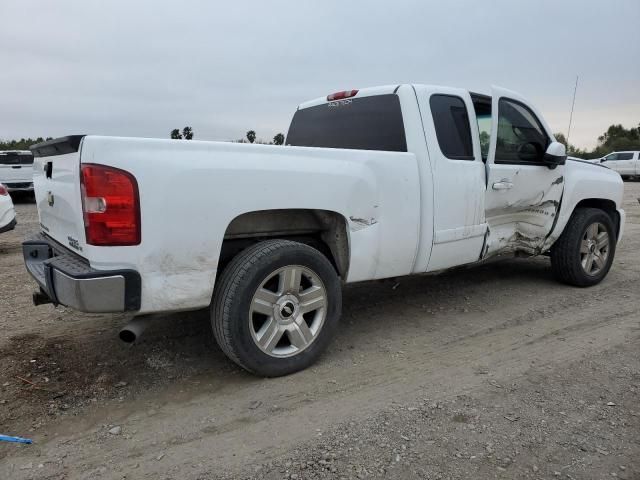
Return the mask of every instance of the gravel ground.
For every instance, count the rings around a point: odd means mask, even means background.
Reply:
[[[212,340],[206,311],[161,317],[133,348],[118,341],[116,332],[127,319],[121,315],[85,315],[59,307],[31,305],[33,285],[22,264],[20,241],[37,229],[37,211],[29,199],[17,199],[18,228],[0,236],[0,364],[0,433],[33,437],[34,445],[0,444],[0,478],[30,479],[113,478],[183,479],[380,478],[565,478],[569,479],[640,478],[640,357],[637,352],[640,335],[640,205],[640,182],[627,182],[626,191],[627,230],[611,272],[603,283],[590,289],[567,288],[552,281],[547,259],[508,260],[442,274],[346,286],[341,331],[325,356],[313,368],[282,379],[258,379],[240,370],[225,358]]]
[[[345,423],[325,434],[319,429],[316,439],[282,458],[257,466],[245,478],[264,479],[400,478],[404,479],[549,478],[640,478],[637,456],[639,448],[640,410],[638,403],[640,384],[640,359],[624,347],[546,371],[534,372],[505,385],[489,380],[490,387],[436,402],[426,396],[407,404],[394,403],[364,421]],[[584,384],[576,384],[576,376],[591,387],[585,391]],[[209,471],[209,478],[218,478]]]

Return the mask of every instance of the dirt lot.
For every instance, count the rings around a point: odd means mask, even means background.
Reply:
[[[512,260],[443,274],[346,287],[341,333],[318,364],[306,371],[281,379],[257,379],[228,362],[212,340],[206,312],[168,316],[157,321],[140,343],[130,348],[116,338],[124,316],[86,315],[50,306],[34,307],[29,299],[34,286],[22,267],[20,241],[38,228],[35,206],[26,200],[17,204],[19,225],[14,232],[0,235],[0,433],[33,437],[34,445],[0,444],[0,478],[210,479],[215,478],[305,479],[310,478],[566,478],[571,479],[640,478],[640,205],[640,182],[626,184],[627,231],[610,275],[601,285],[585,290],[555,284],[546,259]]]

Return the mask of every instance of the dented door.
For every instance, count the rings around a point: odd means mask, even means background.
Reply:
[[[487,182],[485,204],[487,222],[489,226],[483,257],[514,251],[536,254],[540,253],[545,239],[552,229],[559,207],[564,187],[564,165],[550,169],[543,161],[544,154],[548,146],[554,139],[550,129],[536,109],[517,93],[495,87],[492,90],[492,124],[487,165]]]

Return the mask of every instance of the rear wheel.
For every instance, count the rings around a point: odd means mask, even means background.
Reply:
[[[607,213],[599,209],[591,208],[583,208],[575,211],[561,236],[554,245],[551,252],[551,261],[554,274],[558,280],[573,285],[583,287],[594,285],[600,282],[607,274],[613,261],[616,245],[616,235],[612,220]]]
[[[271,240],[258,243],[237,255],[226,268],[217,284],[211,311],[214,335],[221,348],[231,360],[252,373],[271,377],[289,374],[305,368],[313,363],[327,346],[336,329],[341,310],[341,290],[340,281],[334,268],[325,256],[315,249],[300,243],[284,240]]]

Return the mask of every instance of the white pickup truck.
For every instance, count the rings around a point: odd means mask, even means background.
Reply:
[[[609,168],[615,171],[621,175],[623,179],[628,179],[634,177],[640,177],[640,151],[623,151],[619,152],[614,152],[599,159],[599,162]]]
[[[341,311],[341,284],[438,271],[504,254],[550,255],[552,271],[560,281],[581,287],[599,283],[610,269],[626,217],[621,207],[623,185],[619,175],[602,166],[566,159],[564,149],[536,109],[516,93],[495,87],[490,97],[455,88],[420,85],[394,85],[335,93],[300,105],[292,119],[285,146],[91,136],[67,137],[35,145],[35,191],[42,233],[23,244],[25,265],[40,287],[34,302],[61,304],[86,312],[130,312],[139,319],[154,313],[210,308],[214,336],[228,357],[251,372],[266,376],[284,375],[304,368],[317,359],[337,330]],[[125,337],[132,340],[139,327],[130,327]]]
[[[12,193],[17,192],[33,192],[33,177],[32,179],[34,157],[30,151],[15,150],[9,151],[0,151],[0,183],[4,184],[8,191]]]

